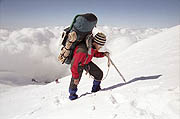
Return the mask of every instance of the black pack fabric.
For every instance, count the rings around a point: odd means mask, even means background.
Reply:
[[[68,40],[68,34],[72,32],[76,32],[77,38],[75,42],[73,42],[70,48],[66,50],[70,50],[69,56],[65,57],[64,56],[64,61],[61,62],[63,63],[70,64],[72,59],[74,50],[77,45],[83,42],[85,43],[86,36],[89,34],[92,34],[92,31],[95,26],[96,26],[97,22],[97,18],[94,14],[90,13],[85,13],[87,14],[83,14],[77,15],[75,16],[71,25],[71,26],[65,29],[64,28],[64,33],[62,35],[63,40],[62,41],[62,45],[65,47]],[[63,58],[63,54],[59,54],[62,55]]]

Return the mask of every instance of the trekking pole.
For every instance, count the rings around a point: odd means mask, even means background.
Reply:
[[[107,55],[108,59],[115,68],[121,77],[124,81],[126,84],[126,80],[125,79],[118,69],[109,56],[108,57]]]

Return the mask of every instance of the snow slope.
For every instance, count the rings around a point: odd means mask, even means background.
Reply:
[[[79,99],[72,101],[68,100],[68,88],[71,76],[69,76],[59,79],[59,83],[52,82],[52,83],[45,85],[33,85],[16,87],[12,87],[7,91],[0,93],[0,118],[3,119],[69,119],[73,118],[84,119],[152,119],[179,119],[180,115],[180,81],[179,83],[180,75],[180,29],[180,25],[169,29],[163,32],[134,44],[127,49],[120,53],[112,54],[112,59],[126,79],[128,83],[124,83],[123,81],[114,68],[111,65],[108,77],[102,82],[102,90],[96,93],[91,94],[90,92],[93,80],[87,75],[83,74],[78,90]],[[106,62],[99,65],[106,75],[107,69]],[[113,47],[110,49],[114,50],[118,47]]]

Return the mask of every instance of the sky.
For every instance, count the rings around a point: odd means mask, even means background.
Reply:
[[[94,13],[98,18],[98,25],[102,25],[122,27],[138,28],[147,27],[159,28],[170,27],[180,24],[180,0],[0,0],[0,28],[14,29],[18,28],[31,27],[35,27],[58,26],[65,26],[71,24],[73,17],[78,14],[89,13]]]

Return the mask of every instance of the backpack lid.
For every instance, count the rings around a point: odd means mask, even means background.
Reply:
[[[87,14],[79,14],[75,16],[71,25],[70,24],[70,29],[72,29],[74,25],[74,23],[75,23],[77,18],[80,16],[84,18],[88,21],[90,22],[94,22],[95,24],[94,28],[96,26],[98,18],[97,20],[97,18],[94,14],[90,13],[85,13]]]
[[[96,21],[98,20],[96,16],[94,14],[90,13],[85,13],[87,14],[82,14],[78,16],[83,16],[85,18],[89,21],[91,22]]]
[[[71,28],[77,32],[86,33],[91,32],[96,25],[97,23],[97,18],[94,14],[90,13],[85,14],[77,15],[76,15],[71,26]]]

